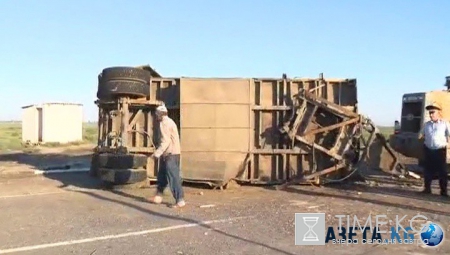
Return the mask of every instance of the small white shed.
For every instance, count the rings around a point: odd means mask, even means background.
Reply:
[[[68,103],[47,103],[40,105],[31,105],[22,107],[23,111],[22,116],[22,142],[34,144],[41,143],[66,143],[82,141],[83,137],[83,108],[82,104]]]

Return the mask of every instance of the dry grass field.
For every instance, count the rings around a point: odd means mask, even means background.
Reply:
[[[20,150],[24,149],[24,146],[22,144],[22,133],[21,122],[0,122],[0,152]],[[83,123],[83,140],[78,144],[96,143],[97,135],[97,123]],[[51,144],[47,144],[42,146],[53,147],[57,147],[61,145],[53,143]]]
[[[22,137],[21,122],[0,122],[0,152],[8,151],[21,150],[25,148],[22,145]],[[87,144],[88,143],[96,143],[97,133],[97,123],[92,122],[88,123],[83,123],[83,141],[79,143]],[[393,127],[379,127],[382,133],[388,136],[393,131]],[[51,147],[57,147],[61,145],[57,144],[47,144],[42,146]]]

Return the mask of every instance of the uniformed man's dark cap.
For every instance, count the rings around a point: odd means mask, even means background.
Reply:
[[[430,104],[431,105],[426,106],[426,110],[442,110],[442,106],[437,102],[434,102]]]

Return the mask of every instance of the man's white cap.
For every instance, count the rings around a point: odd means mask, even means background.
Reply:
[[[162,106],[158,106],[156,109],[156,111],[161,112],[168,112],[167,107],[166,109],[165,105],[160,105]]]

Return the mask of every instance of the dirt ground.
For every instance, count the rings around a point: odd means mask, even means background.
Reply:
[[[98,181],[83,173],[52,174],[41,176],[11,173],[9,164],[17,168],[33,168],[55,165],[86,164],[89,160],[89,151],[76,148],[58,156],[47,151],[45,158],[34,155],[0,155],[0,164],[5,174],[0,174],[0,254],[203,254],[326,254],[331,252],[335,254],[450,254],[450,248],[450,211],[450,199],[444,199],[436,195],[426,196],[418,194],[420,186],[402,184],[385,177],[373,176],[369,182],[351,183],[342,183],[319,187],[311,186],[291,186],[284,190],[275,190],[271,187],[261,186],[243,186],[223,191],[185,184],[185,190],[188,206],[180,210],[171,209],[166,206],[148,203],[145,199],[154,193],[154,187],[143,189],[104,190]],[[329,243],[323,246],[298,246],[294,244],[295,235],[294,213],[321,212],[326,214],[326,226],[338,227],[338,220],[334,215],[344,214],[358,217],[363,225],[369,215],[386,214],[389,219],[395,219],[395,214],[408,219],[419,213],[444,227],[445,240],[437,249],[415,244],[357,244],[349,245]],[[165,197],[165,201],[171,202],[170,191]]]

